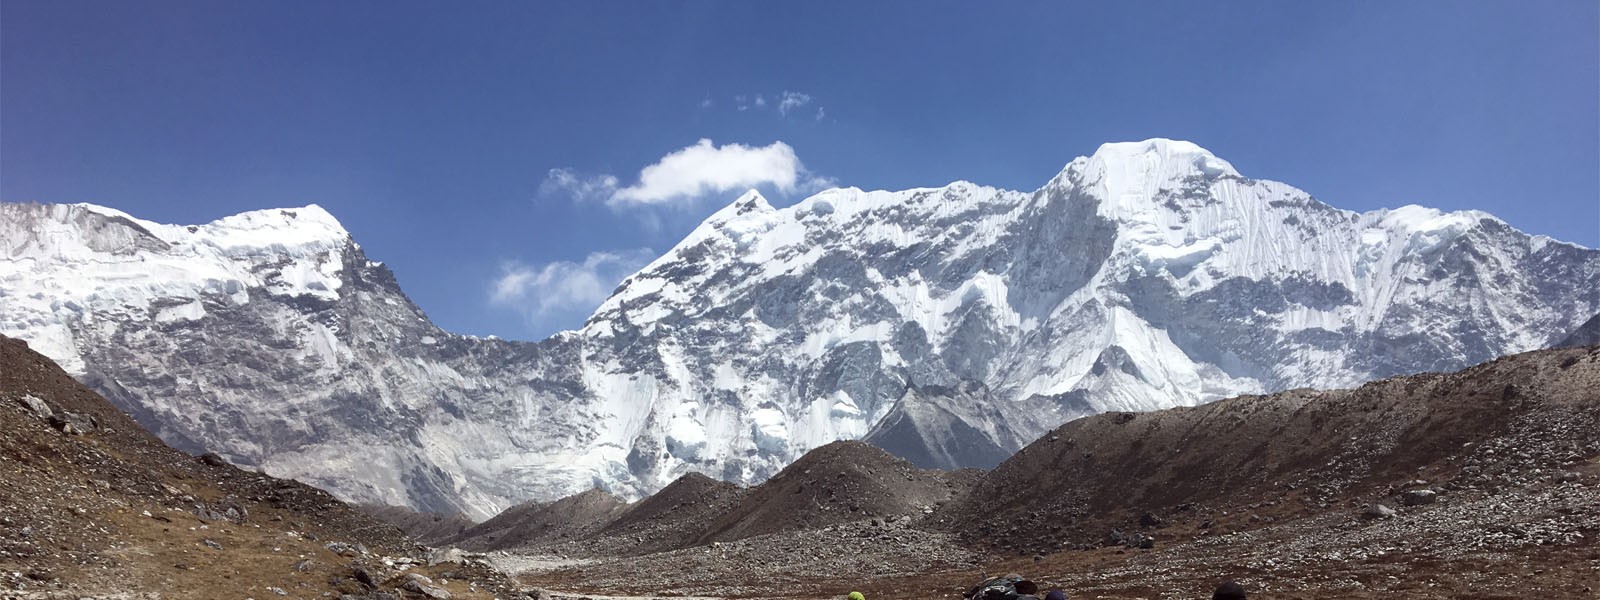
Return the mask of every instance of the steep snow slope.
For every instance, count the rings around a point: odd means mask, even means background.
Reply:
[[[1600,252],[1516,231],[1487,213],[1443,213],[1415,206],[1362,214],[1334,209],[1285,184],[1243,177],[1225,161],[1186,141],[1110,143],[1071,164],[1035,193],[999,190],[964,182],[898,192],[831,189],[780,211],[752,191],[713,215],[672,250],[625,281],[581,329],[534,344],[468,338],[438,331],[320,208],[254,212],[192,229],[146,223],[100,207],[4,205],[0,221],[0,332],[31,340],[180,446],[212,449],[356,499],[486,516],[521,499],[550,499],[598,485],[625,496],[658,489],[688,471],[746,483],[764,479],[807,450],[840,439],[867,438],[925,466],[989,465],[1071,417],[1107,410],[1146,410],[1302,386],[1341,387],[1395,374],[1461,368],[1502,354],[1547,346],[1600,309]]]

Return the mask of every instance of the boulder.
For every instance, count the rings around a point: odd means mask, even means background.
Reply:
[[[54,412],[47,403],[40,399],[31,395],[24,395],[17,400],[22,406],[41,418],[48,419],[54,415]]]
[[[436,548],[429,551],[426,563],[428,567],[433,567],[443,563],[447,563],[462,564],[465,557],[463,552],[457,548],[452,547],[450,548]]]
[[[1400,496],[1401,503],[1406,506],[1414,506],[1430,504],[1436,501],[1437,497],[1437,492],[1429,489],[1419,489],[1404,491]]]
[[[1109,546],[1125,545],[1129,539],[1127,535],[1119,529],[1112,529],[1104,536],[1102,545]]]
[[[408,579],[400,588],[405,591],[421,595],[434,600],[449,600],[452,595],[446,590],[423,583],[418,578]]]
[[[363,567],[356,567],[353,571],[353,575],[354,579],[365,586],[374,588],[379,585],[380,579],[371,571]]]
[[[219,455],[215,453],[205,453],[198,457],[199,461],[209,466],[218,467],[227,466],[229,463]]]
[[[96,421],[90,416],[63,411],[52,415],[48,419],[51,426],[68,435],[83,435],[95,431],[98,427]]]
[[[1374,503],[1364,508],[1362,512],[1362,517],[1370,519],[1385,519],[1394,517],[1398,514],[1395,510],[1381,503]]]
[[[1150,512],[1146,512],[1141,515],[1139,520],[1141,527],[1148,528],[1159,528],[1165,526],[1165,521],[1159,517]]]
[[[208,523],[225,521],[237,523],[243,523],[243,514],[242,509],[231,507],[216,506],[208,504],[199,504],[194,511],[195,515],[201,520]]]

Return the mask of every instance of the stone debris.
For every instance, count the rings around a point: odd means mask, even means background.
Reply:
[[[1371,519],[1386,519],[1394,517],[1398,514],[1394,509],[1380,503],[1374,503],[1365,507],[1362,512],[1363,517]]]
[[[1403,506],[1417,506],[1435,503],[1438,496],[1437,492],[1428,489],[1407,490],[1400,495],[1400,501]]]

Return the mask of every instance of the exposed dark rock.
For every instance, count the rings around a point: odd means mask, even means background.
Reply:
[[[1416,506],[1420,505],[1431,504],[1436,501],[1438,493],[1433,490],[1425,489],[1419,489],[1417,490],[1409,490],[1401,493],[1400,498],[1401,505],[1410,506]]]
[[[229,464],[226,460],[216,453],[209,452],[199,456],[198,460],[204,464],[214,467],[220,467],[229,466]]]
[[[65,434],[72,435],[83,435],[94,432],[98,428],[98,424],[92,416],[69,412],[57,412],[47,417],[50,425]]]

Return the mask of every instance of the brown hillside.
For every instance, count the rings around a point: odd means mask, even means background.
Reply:
[[[810,451],[771,479],[752,489],[730,510],[712,523],[700,542],[736,540],[763,534],[815,528],[878,517],[919,516],[926,510],[943,504],[965,493],[977,478],[977,472],[971,470],[952,472],[918,469],[905,460],[863,442],[841,440]]]
[[[556,544],[568,543],[594,533],[621,514],[627,505],[615,496],[597,489],[588,491],[551,502],[527,502],[506,510],[487,521],[469,528],[447,542],[464,549],[484,551],[510,549],[528,550]]]
[[[1017,492],[970,498],[944,511],[954,529],[977,541],[1028,553],[1106,542],[1111,529],[1145,533],[1178,523],[1194,526],[1229,522],[1226,512],[1248,508],[1273,519],[1345,509],[1353,502],[1382,502],[1399,507],[1395,492],[1416,487],[1448,495],[1452,489],[1475,489],[1522,485],[1600,455],[1600,349],[1595,347],[1530,353],[1507,357],[1457,373],[1416,375],[1375,382],[1353,390],[1325,391],[1296,390],[1267,396],[1238,397],[1201,406],[1140,414],[1103,414],[1069,422],[1017,453],[985,478],[983,487]]]
[[[600,530],[595,537],[605,540],[593,546],[615,555],[643,554],[693,546],[702,537],[719,517],[733,509],[746,494],[747,490],[735,484],[716,480],[699,473],[691,473],[683,476],[655,494],[632,505],[619,517]]]
[[[75,382],[52,361],[30,350],[23,341],[0,336],[0,598],[142,597],[158,591],[161,598],[278,597],[305,599],[392,590],[403,582],[398,567],[420,562],[422,554],[397,529],[363,515],[319,490],[294,482],[243,471],[212,457],[195,458],[168,447],[98,395]],[[470,591],[467,580],[438,585],[461,598],[490,598],[488,591]],[[484,572],[480,587],[497,588],[505,583]]]
[[[463,514],[445,515],[418,511],[408,507],[370,504],[356,506],[360,511],[377,519],[395,526],[402,530],[407,537],[423,545],[438,546],[458,536],[476,524]]]

